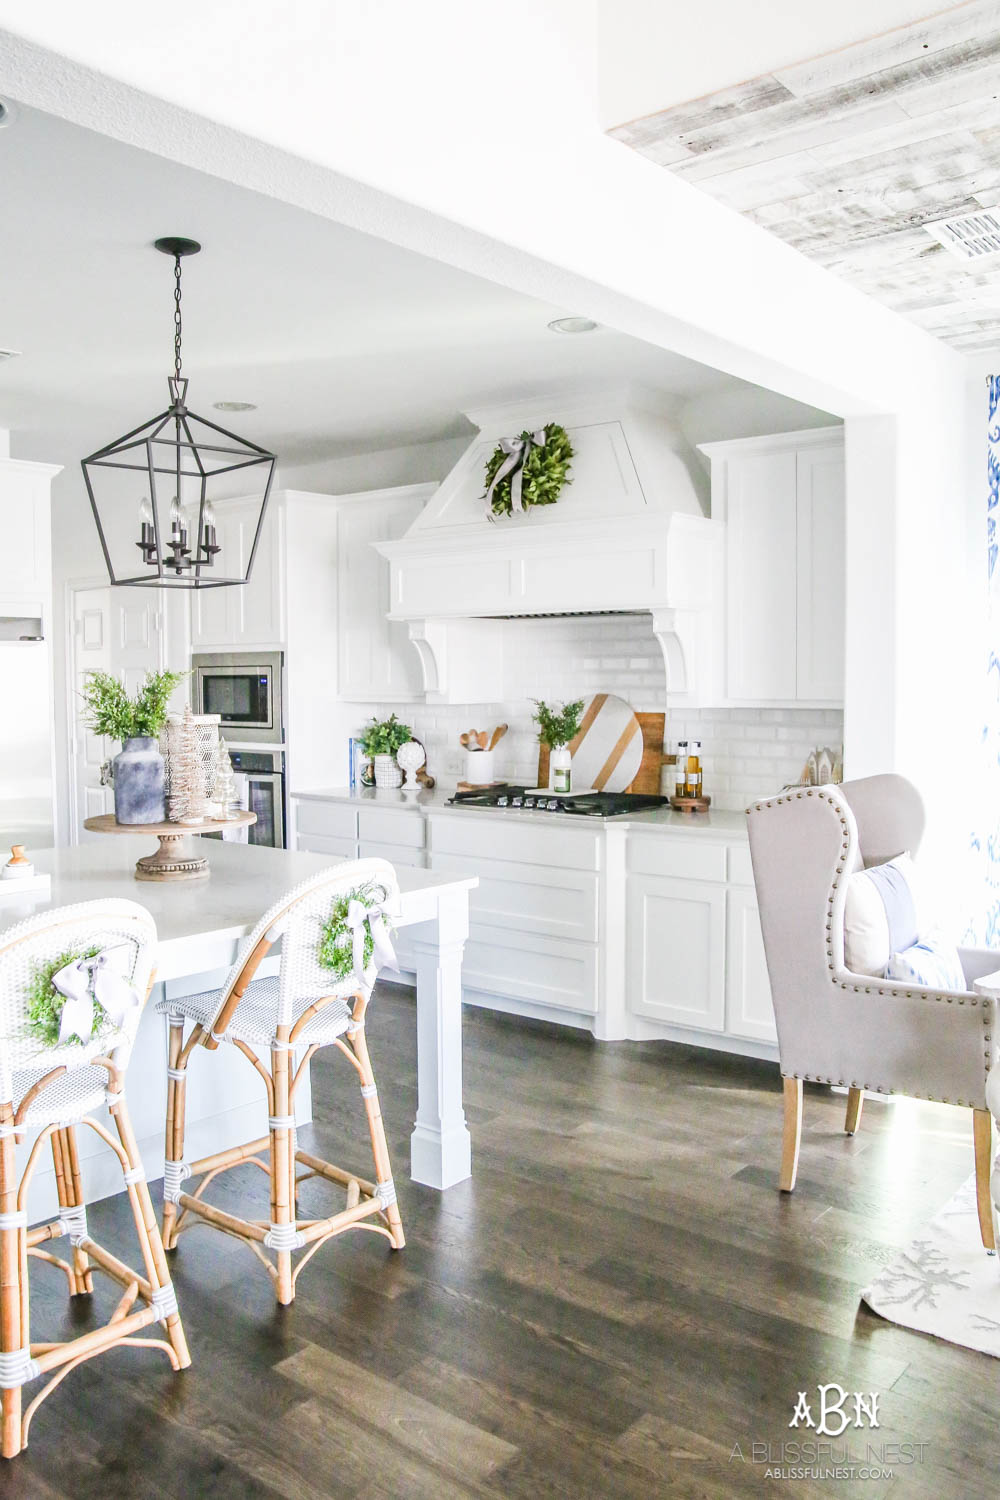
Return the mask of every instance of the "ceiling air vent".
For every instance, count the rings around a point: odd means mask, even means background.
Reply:
[[[1000,213],[985,209],[976,212],[924,225],[925,230],[959,260],[966,264],[1000,257]]]

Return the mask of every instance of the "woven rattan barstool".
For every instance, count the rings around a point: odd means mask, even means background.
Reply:
[[[392,867],[380,859],[336,865],[299,885],[267,911],[244,941],[221,990],[164,1000],[158,1008],[169,1022],[167,1127],[165,1153],[163,1239],[168,1250],[176,1247],[178,1234],[200,1220],[241,1239],[263,1263],[274,1281],[279,1303],[291,1303],[299,1273],[325,1241],[351,1228],[383,1233],[397,1250],[405,1244],[373,1073],[365,1038],[365,1013],[378,968],[396,965],[383,920],[398,903],[398,884]],[[186,1067],[195,1045],[214,1050],[220,1042],[230,1043],[244,1055],[263,1080],[268,1109],[269,1134],[188,1164],[184,1162]],[[333,1045],[357,1071],[376,1166],[374,1183],[297,1148],[293,1104],[296,1087],[316,1050]],[[205,1200],[204,1192],[218,1175],[249,1162],[269,1173],[271,1215],[267,1221],[244,1219]],[[298,1183],[318,1176],[346,1192],[345,1206],[326,1218],[297,1220]],[[254,979],[262,959],[280,938],[280,971],[276,977]],[[323,943],[327,960],[334,948],[340,956],[337,973],[320,960]],[[182,1181],[202,1176],[194,1193],[181,1191]],[[293,1270],[292,1251],[305,1249]],[[270,1069],[257,1053],[270,1050]],[[304,1050],[296,1068],[293,1059],[297,1047]],[[185,1040],[185,1023],[195,1023]]]
[[[190,1360],[158,1228],[126,1105],[124,1077],[141,1010],[152,986],[157,929],[143,907],[124,900],[101,900],[49,911],[0,932],[0,1386],[2,1390],[2,1455],[11,1458],[27,1444],[29,1425],[38,1406],[71,1369],[92,1356],[117,1345],[152,1347],[165,1351],[174,1370],[188,1366]],[[92,1128],[119,1158],[134,1218],[144,1269],[136,1272],[89,1236],[75,1132],[80,1122]],[[109,1323],[63,1343],[30,1341],[28,1257],[56,1265],[66,1274],[70,1296],[91,1292],[94,1268],[120,1284],[124,1291]],[[28,1011],[41,974],[67,975],[61,997],[75,989],[75,1018],[83,1037],[60,1030],[60,1041],[39,1041],[38,1018]],[[47,1139],[51,1145],[60,1208],[57,1220],[28,1229],[26,1208],[28,1188]],[[19,1178],[14,1150],[25,1132],[39,1131]],[[22,1413],[22,1386],[51,1371],[51,1377]],[[73,1260],[62,1260],[41,1245],[68,1236]],[[157,1321],[166,1324],[166,1340],[134,1336]],[[107,1104],[118,1137],[90,1115]],[[62,1000],[63,1014],[72,1001]]]

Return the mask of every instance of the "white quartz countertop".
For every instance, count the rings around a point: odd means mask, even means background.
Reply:
[[[397,789],[359,787],[355,788],[329,788],[291,792],[296,800],[326,802],[424,814],[445,814],[462,818],[477,817],[503,818],[509,822],[558,824],[564,827],[601,827],[608,824],[640,831],[682,833],[734,840],[746,838],[746,815],[740,812],[710,810],[705,813],[676,812],[667,805],[641,812],[632,812],[602,819],[548,812],[447,805],[453,791],[446,788],[410,792]]]
[[[156,924],[161,947],[171,943],[190,943],[201,938],[238,939],[246,935],[257,919],[296,884],[330,867],[329,856],[211,840],[202,847],[211,867],[208,879],[162,882],[136,881],[135,862],[140,855],[156,851],[155,835],[128,837],[108,837],[71,847],[31,851],[36,870],[51,874],[50,892],[26,894],[22,899],[6,898],[0,903],[0,929],[47,909],[105,897],[134,900],[151,912]],[[398,877],[401,894],[438,890],[447,885],[471,887],[478,883],[475,876],[449,875],[412,868],[399,868]]]

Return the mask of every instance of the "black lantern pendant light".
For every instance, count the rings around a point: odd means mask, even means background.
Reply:
[[[193,240],[171,237],[155,240],[155,248],[174,259],[174,375],[168,379],[170,407],[82,461],[82,469],[112,586],[147,586],[190,589],[244,584],[250,578],[276,465],[275,455],[187,409],[186,399],[188,380],[182,377],[181,261],[202,248]],[[247,530],[233,528],[231,539],[220,541],[211,496],[219,477],[247,469],[252,493],[261,495],[255,525]],[[226,493],[234,493],[229,479]]]

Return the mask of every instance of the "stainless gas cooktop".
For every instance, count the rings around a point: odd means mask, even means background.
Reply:
[[[530,810],[594,817],[609,817],[651,809],[665,805],[670,799],[656,795],[599,792],[559,793],[536,788],[525,788],[506,784],[487,788],[457,792],[448,801],[448,805],[521,811]]]

